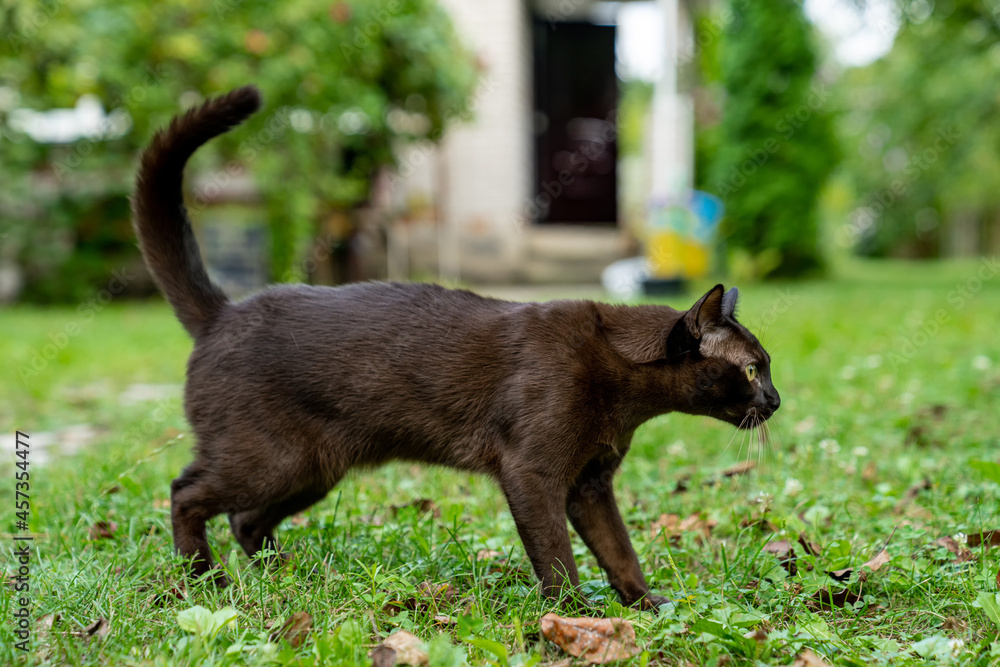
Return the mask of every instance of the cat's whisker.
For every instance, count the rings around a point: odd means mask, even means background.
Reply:
[[[723,454],[727,452],[730,447],[735,439],[736,435],[738,435],[741,431],[742,427],[746,422],[749,417],[749,414],[747,414],[736,428],[728,444],[724,449]]]

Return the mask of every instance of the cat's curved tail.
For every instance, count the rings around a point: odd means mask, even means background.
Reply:
[[[145,261],[158,285],[172,306],[178,319],[194,338],[198,338],[228,302],[227,296],[207,275],[183,201],[182,182],[185,163],[201,145],[242,122],[260,107],[262,97],[255,86],[245,86],[213,99],[174,118],[168,128],[158,131],[142,155],[132,204],[133,222]]]

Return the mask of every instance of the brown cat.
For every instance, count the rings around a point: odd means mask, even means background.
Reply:
[[[512,303],[427,284],[362,283],[335,288],[290,285],[271,287],[243,301],[232,303],[207,275],[181,198],[184,163],[200,145],[244,120],[261,105],[258,90],[248,85],[185,113],[156,135],[142,156],[134,202],[134,223],[147,265],[195,343],[188,367],[185,410],[197,439],[196,458],[172,484],[172,520],[176,550],[192,559],[196,574],[212,568],[206,521],[227,512],[233,533],[249,556],[275,546],[273,530],[283,519],[316,503],[353,467],[377,465],[395,459],[439,464],[490,475],[504,492],[527,554],[547,596],[578,584],[566,516],[594,554],[624,603],[649,608],[666,601],[650,592],[617,507],[610,479],[628,450],[635,429],[653,416],[673,411],[712,416],[745,429],[769,418],[781,402],[769,375],[770,358],[753,335],[734,319],[737,291],[715,286],[684,313],[664,306],[618,306],[586,301]]]

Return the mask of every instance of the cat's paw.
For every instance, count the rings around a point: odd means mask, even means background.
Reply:
[[[660,606],[671,603],[670,599],[664,596],[648,593],[637,601],[632,606],[636,607],[642,611],[657,611]]]

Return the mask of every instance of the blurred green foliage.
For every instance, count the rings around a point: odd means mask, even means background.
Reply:
[[[173,114],[207,97],[251,82],[260,86],[266,107],[242,129],[209,144],[196,159],[198,169],[220,186],[240,167],[252,171],[266,207],[271,232],[272,274],[278,280],[296,279],[299,259],[326,213],[364,203],[377,170],[394,162],[393,149],[399,142],[440,138],[448,123],[467,116],[477,77],[475,60],[460,42],[446,13],[435,0],[291,0],[275,3],[258,0],[167,0],[151,3],[134,0],[66,0],[62,2],[21,1],[0,5],[0,23],[5,29],[0,50],[0,232],[27,274],[26,298],[42,301],[74,299],[107,279],[107,265],[136,255],[129,224],[127,202],[137,152]],[[95,136],[61,144],[39,143],[10,126],[17,109],[73,108],[84,95],[95,95],[109,116]]]
[[[821,188],[839,158],[825,84],[816,77],[816,60],[812,31],[804,16],[800,3],[793,0],[765,2],[733,1],[722,16],[712,19],[724,30],[718,43],[706,42],[702,48],[708,73],[717,66],[719,81],[725,92],[720,125],[698,142],[699,156],[709,164],[699,174],[707,180],[697,185],[722,197],[727,207],[721,230],[736,264],[749,268],[743,271],[760,276],[797,276],[820,270],[823,264],[819,247],[817,202]]]
[[[927,257],[981,252],[984,246],[1000,243],[1000,189],[996,185],[1000,180],[1000,101],[995,84],[1000,73],[1000,6],[978,0],[955,0],[933,3],[902,0],[899,5],[902,23],[890,54],[867,67],[848,71],[838,85],[844,111],[840,124],[846,147],[845,177],[856,196],[854,212],[838,231],[841,241],[865,255]],[[967,236],[956,243],[952,236]]]

